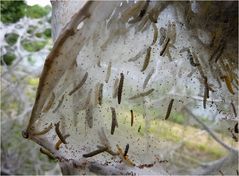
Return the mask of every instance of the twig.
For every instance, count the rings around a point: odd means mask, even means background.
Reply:
[[[186,108],[184,108],[187,113],[201,125],[202,125],[205,130],[210,134],[215,141],[216,141],[222,146],[230,152],[238,152],[238,151],[232,148],[223,142],[215,135],[213,131],[206,126],[203,122],[199,120],[199,118],[194,115],[189,109],[185,107]]]

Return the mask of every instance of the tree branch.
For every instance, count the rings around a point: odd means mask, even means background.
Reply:
[[[202,125],[205,130],[211,135],[213,139],[217,142],[223,147],[230,152],[234,153],[238,153],[238,150],[235,149],[229,146],[222,141],[215,135],[213,131],[206,126],[200,119],[199,121],[199,118],[192,113],[189,109],[185,107],[184,110],[194,119],[201,125]]]

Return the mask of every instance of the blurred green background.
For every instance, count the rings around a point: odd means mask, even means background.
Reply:
[[[51,10],[51,6],[48,6],[50,5],[44,7],[37,5],[30,6],[26,4],[26,2],[22,0],[17,0],[19,1],[1,1],[1,21],[6,24],[9,23],[14,23],[18,22],[21,18],[25,16],[34,19],[41,18],[47,15]]]
[[[55,160],[50,160],[39,152],[39,145],[22,138],[21,132],[25,127],[30,115],[31,109],[33,105],[38,84],[39,77],[44,61],[52,46],[51,31],[51,6],[29,5],[24,0],[20,0],[16,1],[1,1],[1,17],[0,19],[1,33],[3,40],[1,43],[1,99],[1,175],[8,174],[32,175],[49,174],[60,174],[60,170]]]

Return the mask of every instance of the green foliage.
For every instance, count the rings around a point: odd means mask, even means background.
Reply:
[[[8,52],[2,56],[1,57],[1,64],[2,66],[5,62],[6,65],[11,65],[14,60],[16,59],[16,55],[12,52]]]
[[[221,148],[220,146],[210,145],[210,143],[211,141],[206,144],[205,143],[201,144],[196,144],[192,142],[188,141],[187,142],[186,140],[185,145],[190,151],[194,151],[196,153],[201,153],[201,156],[203,152],[205,156],[206,155],[209,158],[213,160],[219,159],[220,158],[226,155],[226,151]]]
[[[25,2],[24,0],[20,0],[16,1],[8,0],[10,1],[1,1],[1,21],[4,23],[14,23],[18,21],[19,21],[19,19],[25,16],[25,15],[30,18],[40,18],[45,16],[51,11],[51,7],[49,5],[44,7],[42,7],[38,5],[28,6]]]
[[[177,113],[173,113],[172,116],[174,118],[171,118],[171,122],[172,121],[179,124],[184,124],[186,119],[185,115],[184,117],[183,114]]]
[[[9,33],[5,35],[5,39],[8,44],[12,46],[13,45],[16,43],[19,36],[18,34],[14,33]]]
[[[46,29],[42,32],[43,33],[39,32],[35,33],[35,36],[39,38],[45,37],[44,38],[46,39],[51,38],[51,30],[52,29],[48,28]],[[33,29],[29,29],[29,32],[33,33],[33,31],[31,31],[36,29],[31,28]]]
[[[32,26],[32,25],[28,27],[27,32],[27,33],[32,34],[33,34],[33,33],[36,29],[38,27],[34,26]]]
[[[2,156],[7,156],[8,160],[2,160],[2,163],[11,162],[9,163],[14,163],[8,170],[13,171],[9,173],[14,173],[14,175],[43,175],[45,170],[49,170],[55,167],[56,163],[56,160],[49,160],[47,156],[39,152],[40,147],[36,144],[27,140],[23,139],[21,132],[25,127],[25,123],[21,124],[16,120],[8,120],[7,122],[5,118],[5,123],[2,127],[1,131],[2,133],[2,141],[4,141],[1,145]],[[34,163],[36,163],[40,166],[37,169],[34,167]],[[29,154],[33,155],[31,156],[33,157],[29,157]],[[14,167],[14,164],[17,166],[18,167]],[[10,156],[14,156],[14,158],[12,157]]]
[[[51,29],[50,28],[46,28],[48,29],[44,29],[46,30],[43,32],[45,37],[47,38],[51,38]]]
[[[43,37],[42,36],[42,33],[38,32],[34,34],[36,35],[35,36],[39,38]]]
[[[39,78],[31,77],[27,80],[29,85],[37,87],[37,86],[39,83]]]
[[[23,17],[25,12],[24,12],[27,5],[26,4],[23,0],[18,0],[20,1],[1,1],[1,21],[4,23],[14,23],[18,21],[19,21],[19,19]]]
[[[153,134],[159,138],[160,139],[168,140],[171,141],[175,142],[179,142],[181,139],[182,138],[181,133],[177,132],[179,133],[174,132],[175,129],[172,129],[172,125],[173,127],[174,125],[178,127],[180,125],[175,125],[174,123],[166,121],[157,120],[153,120],[150,125],[149,132]],[[181,126],[180,127],[181,129]]]
[[[36,63],[36,60],[30,56],[27,58],[27,59],[30,64],[33,65]]]
[[[24,39],[26,40],[21,41],[21,43],[23,47],[26,51],[33,52],[39,51],[39,50],[43,49],[47,42],[45,41],[31,41]]]
[[[50,9],[48,6],[44,7],[42,7],[38,5],[34,5],[32,6],[27,6],[26,15],[27,17],[32,18],[41,18],[45,16],[49,13]]]

